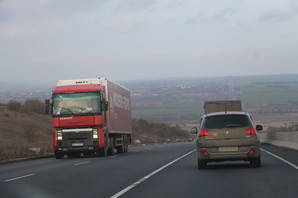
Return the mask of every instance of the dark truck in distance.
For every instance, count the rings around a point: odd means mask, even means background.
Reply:
[[[131,139],[132,132],[131,113],[131,108],[130,91],[119,84],[111,82],[105,78],[96,78],[94,79],[62,80],[57,81],[56,87],[52,91],[52,102],[46,100],[47,113],[52,112],[53,131],[52,133],[53,149],[58,160],[65,155],[72,157],[76,157],[82,154],[96,154],[100,156],[113,155],[116,149],[118,153],[127,152]]]
[[[249,161],[252,167],[260,167],[261,165],[260,144],[257,132],[258,131],[262,130],[262,126],[258,125],[254,127],[251,117],[248,113],[242,112],[241,101],[211,101],[205,102],[204,108],[206,113],[202,116],[199,131],[195,126],[191,132],[197,134],[197,156],[198,168],[202,169],[206,168],[208,162],[217,162],[233,160],[240,160]]]

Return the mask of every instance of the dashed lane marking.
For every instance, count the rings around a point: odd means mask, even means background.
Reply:
[[[25,178],[36,175],[33,173],[31,174],[25,175],[13,178],[2,181],[5,182],[11,182],[12,181],[21,179]]]
[[[74,166],[76,166],[86,164],[91,162],[89,161],[86,161],[82,162],[74,164]]]
[[[140,184],[154,175],[171,165],[181,159],[187,156],[196,151],[196,150],[196,149],[189,152],[174,160],[158,169],[147,175],[141,179],[137,181],[131,185],[127,187],[111,197],[112,198],[117,198],[119,197],[128,191]]]

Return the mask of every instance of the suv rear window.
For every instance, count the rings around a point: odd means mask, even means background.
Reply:
[[[228,114],[230,115],[221,115],[206,117],[203,123],[203,128],[213,129],[214,128],[220,128],[239,127],[247,127],[251,125],[249,118],[245,115],[232,115]]]

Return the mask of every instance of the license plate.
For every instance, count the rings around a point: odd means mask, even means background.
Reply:
[[[219,147],[219,152],[227,152],[238,151],[238,147]]]
[[[83,146],[83,143],[72,143],[72,146],[76,146],[74,147],[79,146]]]

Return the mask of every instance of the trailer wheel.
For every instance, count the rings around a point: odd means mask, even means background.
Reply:
[[[127,136],[125,136],[124,139],[124,151],[125,153],[128,152],[128,146],[129,144]]]
[[[114,153],[115,146],[114,148],[114,142],[112,137],[110,140],[110,146],[107,152],[108,155],[114,155],[115,151]]]
[[[128,144],[126,142],[125,145],[124,151],[125,153],[128,152]]]
[[[117,146],[116,149],[117,149],[117,153],[123,153],[124,151],[123,145],[119,146]]]
[[[124,151],[124,139],[122,134],[121,136],[117,138],[117,144],[120,146],[116,146],[117,152],[118,153],[123,153]],[[119,140],[121,142],[119,145]]]

